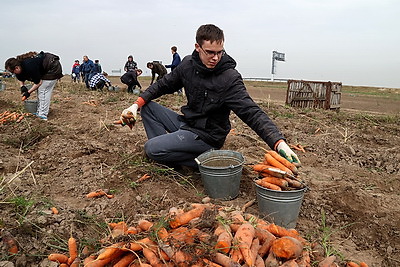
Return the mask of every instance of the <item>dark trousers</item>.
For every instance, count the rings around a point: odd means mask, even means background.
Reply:
[[[179,166],[179,165],[197,168],[198,166],[194,160],[199,154],[214,148],[198,138],[198,135],[190,131],[181,129],[184,123],[178,120],[178,115],[177,113],[154,102],[151,101],[143,106],[140,112],[147,136],[149,140],[145,144],[144,149],[149,158],[166,165],[173,167]]]

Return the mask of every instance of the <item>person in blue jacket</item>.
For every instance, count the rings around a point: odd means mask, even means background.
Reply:
[[[173,59],[171,64],[169,65],[165,65],[166,68],[171,68],[171,72],[172,71],[181,63],[181,59],[179,54],[177,52],[177,48],[176,46],[172,46],[171,48],[171,52],[173,56]],[[181,95],[182,93],[182,88],[178,90],[178,94]]]
[[[173,59],[171,64],[169,65],[165,65],[166,68],[171,68],[171,72],[172,71],[181,63],[181,59],[178,53],[177,52],[177,48],[176,46],[172,46],[171,48],[171,52],[173,56]]]
[[[91,78],[95,73],[95,66],[92,60],[89,59],[87,55],[83,56],[83,64],[82,62],[80,71],[82,72],[84,79],[86,87],[87,88],[89,89],[90,88],[89,83]]]

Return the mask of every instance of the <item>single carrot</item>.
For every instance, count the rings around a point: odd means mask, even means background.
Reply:
[[[361,262],[359,263],[360,267],[368,267],[368,266],[365,262]]]
[[[137,234],[138,232],[137,228],[133,226],[129,226],[126,232],[126,234],[132,234],[130,235]]]
[[[172,220],[169,223],[171,227],[172,228],[176,228],[182,225],[186,224],[193,219],[201,216],[206,207],[204,206],[205,207],[200,207],[192,209],[184,213],[180,214],[179,214]]]
[[[263,181],[273,184],[277,185],[282,188],[287,188],[289,185],[287,181],[285,179],[279,178],[268,176],[261,179],[261,181]]]
[[[106,195],[106,193],[102,190],[99,190],[91,192],[86,195],[87,198],[93,198],[100,197],[104,195]]]
[[[232,235],[226,231],[223,231],[218,237],[215,247],[216,250],[224,253],[228,253],[231,247],[232,241]]]
[[[71,267],[79,267],[80,265],[81,260],[77,257],[78,258],[74,258],[76,259],[68,266]]]
[[[141,182],[150,178],[152,177],[146,173],[147,174],[145,174],[138,179],[137,182]]]
[[[234,246],[230,251],[230,256],[233,261],[238,263],[242,263],[244,259],[243,255],[240,250],[238,246]]]
[[[259,225],[255,228],[255,233],[258,238],[259,239],[261,244],[259,250],[258,249],[258,254],[262,257],[264,257],[268,252],[269,251],[272,244],[276,239],[276,237],[268,231],[261,228],[263,227]]]
[[[155,246],[153,245],[157,244],[148,237],[145,237],[145,238],[135,241],[133,241],[124,245],[122,249],[122,250],[126,251],[138,251],[142,250],[142,247],[147,245],[148,246]]]
[[[71,236],[68,240],[68,247],[69,253],[68,264],[71,265],[78,256],[78,248],[76,239]]]
[[[255,182],[256,184],[265,188],[278,191],[282,191],[281,187],[277,186],[279,185],[272,184],[268,182],[264,181],[261,180],[263,179],[257,179],[259,180],[255,180]]]
[[[268,231],[274,235],[278,237],[289,236],[293,237],[297,239],[301,238],[299,234],[296,230],[292,230],[290,231],[283,227],[272,223],[264,226],[262,228]]]
[[[139,219],[138,226],[142,231],[148,231],[154,224],[154,223],[144,219],[140,220]]]
[[[143,249],[143,253],[144,257],[148,260],[151,266],[156,267],[161,267],[162,265],[161,261],[157,255],[150,249],[144,247]]]
[[[25,97],[24,95],[21,100],[24,101],[27,99],[26,95]]]
[[[13,255],[17,254],[19,250],[18,245],[14,237],[8,231],[4,231],[2,234],[2,237],[3,241],[5,244],[9,255]]]
[[[286,172],[292,175],[293,175],[293,172],[288,168],[280,162],[274,158],[274,157],[267,153],[264,157],[265,157],[265,159],[269,164]]]
[[[258,238],[254,238],[251,244],[250,250],[251,256],[251,263],[252,261],[253,265],[255,265],[258,253],[260,246],[260,242]]]
[[[302,188],[305,186],[302,183],[296,180],[295,180],[288,178],[284,178],[288,183],[290,187],[297,188]]]
[[[113,265],[113,267],[127,267],[138,257],[133,253],[129,252],[123,256],[118,262]]]
[[[126,235],[127,233],[128,228],[127,224],[123,221],[120,221],[114,225],[113,223],[111,233],[112,238],[114,238],[122,235]]]
[[[83,265],[86,266],[87,266],[88,263],[93,261],[97,258],[96,257],[95,255],[91,255],[87,257],[86,257],[83,262]]]
[[[285,158],[275,151],[271,150],[267,152],[267,153],[274,157],[274,158],[280,162],[285,166],[290,169],[293,173],[294,174],[298,174],[298,170],[296,166]]]
[[[235,234],[233,243],[237,242],[241,253],[246,264],[250,265],[248,266],[253,266],[254,262],[250,249],[252,242],[252,241],[255,236],[255,230],[253,226],[249,223],[243,223],[239,228]]]
[[[213,261],[219,264],[224,267],[240,267],[241,265],[237,262],[236,262],[231,258],[230,257],[218,252],[213,255]]]
[[[177,250],[174,254],[172,258],[175,264],[175,266],[188,266],[188,262],[192,260],[193,258],[190,254],[181,250]]]
[[[290,259],[296,258],[301,255],[301,254],[303,250],[303,246],[301,242],[294,238],[289,236],[284,236],[274,241],[271,247],[271,251],[273,252],[275,256],[279,258]]]
[[[115,258],[115,255],[120,255],[123,253],[120,253],[124,244],[123,242],[119,242],[112,245],[103,249],[96,259],[97,260],[111,259]]]
[[[107,194],[104,190],[100,189],[99,190],[91,192],[86,195],[87,198],[95,198],[103,196],[105,196],[110,199],[115,197],[111,194]]]
[[[59,214],[59,212],[57,208],[55,207],[51,207],[51,210],[53,214]]]
[[[281,265],[277,258],[275,256],[272,251],[270,251],[267,257],[264,262],[265,264],[265,266],[279,266]]]
[[[23,118],[24,120],[24,115],[22,115],[15,121],[18,123],[22,121]]]
[[[285,176],[285,172],[282,170],[276,167],[270,165],[269,166],[267,162],[265,162],[266,164],[258,164],[253,166],[253,170],[255,168],[256,170],[260,170],[262,171],[258,171],[259,175],[264,176],[271,176],[279,178],[284,178]]]
[[[67,263],[68,261],[68,256],[67,256],[63,254],[53,253],[48,256],[48,260],[55,262],[62,263]]]

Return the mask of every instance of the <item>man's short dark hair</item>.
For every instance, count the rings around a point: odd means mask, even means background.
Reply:
[[[218,44],[224,41],[224,34],[222,30],[216,26],[212,24],[206,24],[199,27],[196,33],[196,42],[201,46],[204,42],[205,41],[210,41],[212,44],[215,40]]]
[[[176,46],[172,46],[171,49],[172,51],[177,52],[177,47]]]

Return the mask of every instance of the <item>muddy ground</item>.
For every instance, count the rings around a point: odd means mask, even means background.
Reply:
[[[66,241],[72,232],[82,246],[95,243],[108,234],[106,222],[122,220],[133,223],[144,218],[150,220],[155,219],[173,206],[184,207],[193,202],[200,202],[205,196],[199,173],[173,171],[149,161],[143,157],[142,147],[146,140],[144,129],[139,120],[133,130],[111,124],[136,97],[126,93],[124,86],[120,92],[99,92],[86,90],[82,84],[73,84],[65,77],[55,88],[48,122],[42,121],[34,117],[27,117],[20,123],[13,123],[0,126],[0,228],[14,236],[20,247],[19,255],[9,257],[2,249],[0,261],[8,260],[19,266],[38,266],[49,253],[66,251]],[[319,242],[328,254],[337,255],[337,263],[342,267],[347,260],[364,261],[371,266],[400,266],[400,133],[399,100],[377,96],[348,93],[342,95],[343,108],[339,111],[311,110],[302,110],[284,106],[286,92],[283,85],[262,87],[250,84],[248,88],[250,93],[281,129],[290,144],[302,144],[306,152],[296,151],[302,162],[301,176],[312,189],[305,194],[296,227],[304,237],[313,242]],[[263,157],[265,145],[242,121],[232,114],[231,119],[234,134],[229,135],[224,148],[241,152],[246,159],[238,198],[230,201],[211,200],[215,203],[239,208],[257,197],[252,179],[256,178],[249,165],[257,162]],[[6,110],[23,111],[18,85],[13,79],[7,79],[7,90],[0,92],[0,113]],[[176,95],[163,96],[157,101],[177,111],[184,102],[184,97]],[[100,188],[115,194],[114,198],[87,199],[85,194]],[[142,183],[134,182],[146,172],[153,177]],[[258,216],[257,202],[246,210]],[[59,209],[59,215],[51,214],[50,209],[53,205]],[[149,80],[143,77],[142,84],[149,84]]]

